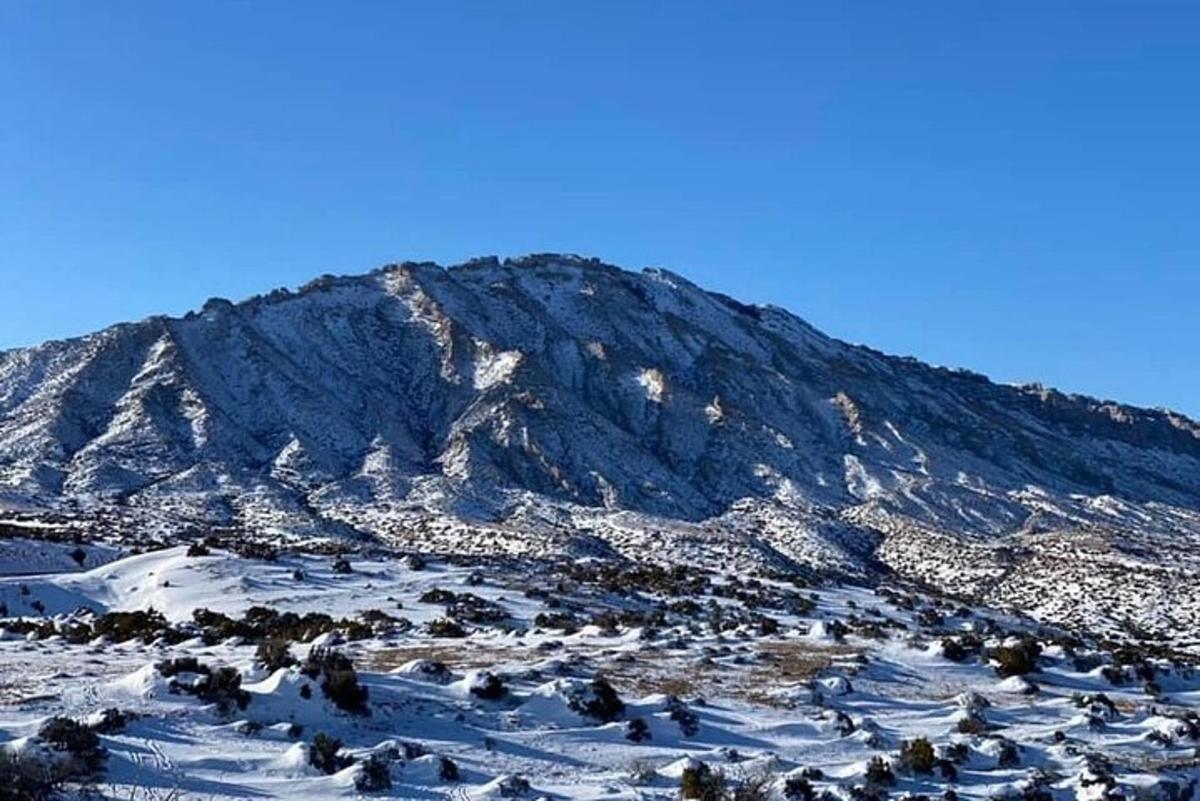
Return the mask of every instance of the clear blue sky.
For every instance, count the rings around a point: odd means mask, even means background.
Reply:
[[[835,336],[942,364],[970,367],[1004,381],[1039,380],[1069,390],[1200,414],[1200,9],[1195,2],[559,2],[85,2],[6,0],[0,9],[0,348],[29,344],[159,312],[181,313],[212,296],[241,297],[328,273],[361,272],[389,261],[560,250],[595,255],[627,267],[664,266],[744,300],[782,304]]]

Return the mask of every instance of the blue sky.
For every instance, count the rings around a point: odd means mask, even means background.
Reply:
[[[594,255],[626,267],[665,266],[740,299],[784,305],[833,335],[941,364],[970,367],[1004,381],[1039,380],[1064,389],[1200,414],[1200,101],[1200,4],[1179,2],[675,3],[615,2],[162,3],[7,0],[0,13],[0,348],[29,344],[159,312],[181,313],[212,296],[241,297],[329,273],[361,272],[386,262],[558,250]]]

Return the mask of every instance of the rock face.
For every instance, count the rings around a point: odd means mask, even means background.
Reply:
[[[408,263],[349,278],[322,277],[296,292],[281,291],[236,304],[216,299],[181,319],[157,317],[83,337],[0,354],[0,506],[152,518],[166,525],[206,524],[394,534],[420,517],[422,535],[436,540],[439,520],[475,527],[494,548],[508,530],[557,532],[585,551],[612,548],[614,532],[656,525],[703,540],[757,538],[772,558],[793,559],[777,521],[808,532],[804,548],[831,548],[857,570],[880,554],[936,583],[935,560],[875,547],[873,537],[891,538],[894,550],[907,538],[945,537],[993,552],[1005,540],[1004,557],[965,566],[987,575],[969,589],[985,595],[1046,545],[1006,541],[1079,529],[1111,546],[1118,534],[1186,543],[1200,530],[1200,424],[1170,412],[1145,410],[1034,387],[1001,386],[969,372],[941,369],[831,339],[781,308],[743,305],[660,269],[634,273],[579,257],[548,255],[504,261],[484,259],[453,267]]]

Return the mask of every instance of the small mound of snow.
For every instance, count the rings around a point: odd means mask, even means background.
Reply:
[[[1001,681],[996,685],[996,689],[1002,692],[1016,694],[1022,694],[1026,695],[1033,694],[1038,692],[1038,688],[1035,684],[1021,676],[1012,676]]]
[[[824,621],[818,620],[813,623],[804,637],[805,639],[822,642],[834,642],[835,638],[830,626]]]
[[[393,675],[403,675],[415,679],[441,685],[452,683],[458,678],[447,666],[440,662],[428,659],[413,659],[390,671]]]
[[[317,775],[317,771],[309,762],[308,746],[303,743],[295,743],[284,751],[281,755],[266,766],[267,770],[283,772],[291,776],[306,776]]]
[[[674,761],[660,768],[657,772],[664,777],[674,779],[680,779],[685,770],[694,770],[699,768],[702,763],[698,760],[689,756]]]
[[[169,683],[157,670],[154,664],[148,664],[107,685],[110,692],[116,695],[123,695],[139,699],[149,699],[161,697],[169,693]]]
[[[828,693],[837,696],[847,695],[852,692],[852,687],[850,682],[843,676],[829,676],[818,680],[819,687]]]

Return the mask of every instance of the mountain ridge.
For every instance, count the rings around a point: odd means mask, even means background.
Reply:
[[[518,267],[547,259],[554,259],[575,265],[600,267],[632,274],[639,274],[593,257],[570,253],[547,252],[511,257],[492,255],[474,257],[458,264],[442,265],[433,261],[406,261],[389,263],[365,273],[324,274],[295,287],[281,287],[235,299],[219,296],[210,297],[197,307],[178,314],[151,314],[140,319],[116,321],[96,330],[75,335],[52,338],[31,344],[0,348],[0,358],[17,352],[78,343],[108,332],[158,322],[177,322],[194,318],[213,308],[248,306],[261,303],[284,301],[341,282],[359,281],[397,269],[416,267],[450,270],[479,265],[511,266]],[[1180,422],[1180,427],[1200,428],[1200,420],[1168,405],[1141,405],[1079,391],[1072,391],[1049,385],[1041,381],[1005,382],[967,366],[936,364],[915,354],[894,353],[874,347],[868,343],[848,340],[824,333],[789,308],[771,303],[745,303],[725,293],[700,287],[685,277],[666,268],[646,267],[637,272],[659,273],[689,284],[733,309],[752,317],[766,311],[777,312],[790,316],[819,335],[836,343],[902,362],[915,362],[932,370],[983,380],[998,387],[1009,387],[1024,392],[1045,394],[1097,406],[1111,406],[1126,410],[1161,413]]]
[[[976,373],[930,365],[830,338],[783,308],[743,304],[660,268],[635,273],[583,257],[545,254],[507,260],[485,258],[445,268],[426,261],[389,265],[360,276],[322,276],[296,291],[280,290],[235,303],[215,298],[187,315],[119,324],[88,336],[0,353],[0,510],[33,518],[56,516],[172,535],[221,527],[256,535],[377,538],[416,550],[534,555],[716,560],[743,569],[896,571],[951,592],[986,594],[1033,609],[1056,552],[1099,540],[1104,546],[1079,550],[1080,581],[1118,561],[1127,587],[1100,617],[1119,629],[1124,615],[1169,620],[1200,637],[1200,620],[1176,622],[1166,611],[1131,612],[1163,566],[1200,573],[1200,425],[1181,415],[1024,386],[999,385]],[[1084,598],[1057,616],[1103,603]]]
[[[455,364],[449,349],[437,372],[451,383],[461,383],[464,369],[492,369],[498,382],[508,381],[506,370],[529,370],[529,356],[546,343],[491,325],[492,309],[482,309],[482,321],[473,318],[483,307],[459,309],[439,319],[443,304],[471,304],[455,284],[473,273],[489,273],[489,278],[558,270],[557,279],[579,281],[582,274],[607,281],[612,288],[631,290],[635,301],[649,306],[664,326],[691,324],[673,304],[683,298],[694,307],[700,297],[727,311],[727,319],[700,326],[699,335],[716,340],[716,346],[734,359],[749,360],[773,370],[772,359],[791,359],[790,369],[798,366],[797,353],[825,360],[816,366],[827,373],[875,370],[894,380],[941,381],[946,394],[976,394],[969,402],[979,403],[981,393],[995,403],[1019,404],[1040,423],[1060,427],[1066,434],[1102,436],[1111,441],[1196,457],[1200,450],[1200,425],[1172,411],[1145,409],[1033,385],[1013,386],[995,383],[976,372],[928,365],[910,357],[893,356],[826,336],[787,310],[770,306],[752,306],[704,289],[667,270],[649,269],[637,275],[590,258],[543,254],[515,259],[484,258],[445,268],[426,261],[389,265],[361,276],[322,276],[296,290],[278,290],[235,303],[211,298],[202,308],[179,317],[153,316],[137,323],[120,323],[93,334],[0,353],[0,426],[9,423],[31,397],[59,379],[75,379],[72,389],[90,388],[109,379],[109,396],[101,392],[90,414],[66,404],[53,411],[56,424],[51,454],[76,455],[118,416],[118,405],[139,381],[162,393],[179,392],[178,407],[203,396],[217,418],[237,402],[220,396],[228,382],[205,373],[203,349],[186,347],[196,327],[235,329],[252,340],[229,343],[231,347],[252,347],[270,371],[286,374],[296,369],[295,354],[268,341],[253,326],[267,320],[274,311],[329,293],[360,293],[371,285],[411,281],[408,319],[389,324],[419,322],[422,314],[434,315],[424,323],[473,331],[474,342],[484,343],[471,364]],[[503,311],[536,319],[551,339],[581,343],[597,352],[607,344],[601,339],[588,340],[577,319],[532,308],[529,292],[500,305]],[[654,387],[667,377],[658,375],[654,347],[632,340],[640,371],[636,377],[653,403]],[[420,448],[411,437],[399,438],[409,456],[427,468],[445,454],[432,429],[424,431]],[[864,400],[839,391],[829,393],[827,400],[838,409],[848,432],[857,439]],[[1109,477],[1076,463],[1066,475],[1100,495],[1116,490]],[[157,431],[166,444],[186,445],[186,431],[170,431],[165,420]],[[1136,500],[1165,500],[1152,488],[1126,489],[1122,493]],[[543,374],[533,376],[546,391],[553,391],[561,376]],[[1042,459],[1039,452],[1018,442],[1015,447],[1036,466]],[[720,413],[720,391],[704,407],[707,418]],[[487,375],[471,376],[474,389],[487,394]],[[147,380],[146,369],[172,372],[161,381]],[[784,379],[812,379],[811,365],[801,365],[801,373]],[[669,287],[672,294],[647,297],[648,287]],[[680,366],[691,370],[698,355],[684,353]],[[678,388],[692,377],[677,372],[669,383]],[[0,458],[8,457],[13,449],[8,441],[0,440]],[[1181,484],[1175,488],[1195,502],[1200,495]],[[256,450],[251,443],[230,442],[230,448]],[[497,283],[490,288],[470,287],[478,295],[500,289]],[[768,349],[782,344],[794,352],[779,354]],[[290,343],[299,354],[307,344],[301,339]],[[264,463],[265,452],[245,455]],[[687,310],[700,318],[713,310]],[[421,417],[422,409],[410,409],[409,418]],[[55,364],[60,355],[75,365]],[[337,310],[318,309],[319,314],[337,315]],[[22,362],[36,362],[19,375]],[[1169,476],[1159,476],[1167,486],[1173,484]],[[447,349],[464,343],[442,342]],[[304,402],[319,400],[309,392]],[[79,398],[68,391],[63,400]],[[324,399],[333,401],[326,386]],[[966,449],[973,449],[968,432]],[[595,320],[582,320],[584,329]]]

